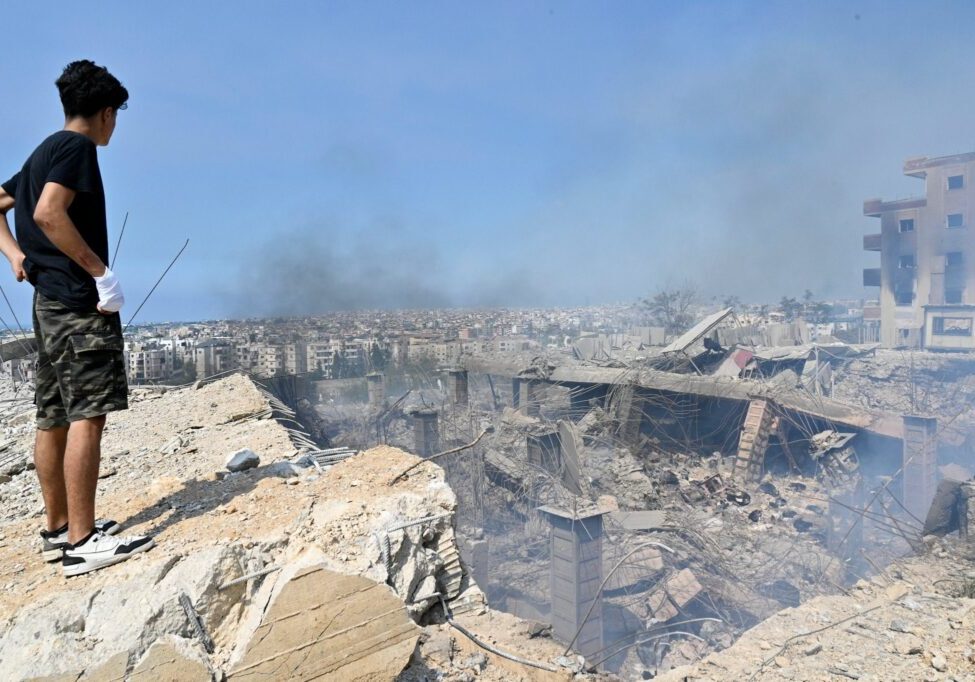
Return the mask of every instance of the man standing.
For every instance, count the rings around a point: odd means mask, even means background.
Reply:
[[[97,158],[97,146],[107,146],[115,129],[118,111],[127,107],[128,91],[104,68],[84,59],[69,64],[56,82],[65,114],[65,127],[44,140],[28,158],[21,171],[0,186],[0,251],[6,256],[18,281],[28,280],[34,287],[33,326],[38,348],[35,400],[37,411],[34,459],[46,509],[47,529],[41,533],[45,561],[61,560],[65,576],[83,574],[124,560],[154,546],[149,537],[115,538],[118,523],[94,519],[102,433],[107,413],[128,408],[120,310],[125,300],[118,280],[108,266],[108,241],[104,191]],[[5,216],[10,209],[15,209],[17,239],[13,238]]]

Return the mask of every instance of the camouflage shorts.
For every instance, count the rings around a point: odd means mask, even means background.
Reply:
[[[77,312],[34,291],[33,326],[38,348],[35,397],[37,428],[44,430],[67,426],[70,422],[102,415],[112,411],[127,409],[128,390],[124,365],[122,329],[119,314],[103,315],[94,310],[90,312]]]

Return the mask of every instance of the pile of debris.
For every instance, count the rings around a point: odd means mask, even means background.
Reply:
[[[482,593],[460,560],[453,527],[458,501],[436,465],[423,464],[393,483],[394,476],[420,462],[416,457],[385,446],[359,453],[337,452],[338,460],[296,449],[292,435],[269,415],[269,399],[244,376],[236,375],[195,389],[135,391],[130,410],[109,417],[98,509],[120,521],[126,532],[154,534],[158,547],[119,565],[66,581],[58,564],[42,564],[36,540],[42,517],[35,476],[25,469],[0,485],[5,517],[0,524],[0,614],[0,654],[6,679],[69,676],[73,679],[251,679],[320,677],[337,680],[392,679],[406,670],[404,679],[489,680],[567,679],[581,664],[549,640],[529,640],[527,624],[487,609]],[[28,414],[12,427],[12,450],[26,455],[31,444]],[[328,466],[315,466],[315,454]]]
[[[735,644],[692,665],[677,668],[656,678],[664,682],[688,682],[692,680],[876,680],[971,680],[975,657],[975,572],[971,568],[973,546],[930,537],[926,553],[896,562],[869,580],[861,580],[845,593],[814,598],[795,608],[785,609],[745,633]]]
[[[547,505],[585,512],[591,507],[602,512],[602,574],[606,579],[603,603],[604,647],[588,656],[588,664],[616,671],[622,678],[636,678],[686,664],[725,647],[764,618],[814,597],[839,591],[850,565],[828,548],[835,536],[828,483],[813,477],[770,477],[747,487],[734,471],[735,455],[672,452],[645,435],[638,450],[621,443],[619,420],[598,406],[576,423],[560,422],[555,426],[507,408],[499,415],[496,432],[484,440],[484,472],[490,484],[483,490],[478,515],[460,514],[459,532],[464,544],[486,548],[487,558],[473,568],[491,603],[526,618],[550,622],[549,565],[551,561],[549,529],[540,512]],[[638,645],[639,636],[676,633],[667,646]],[[460,490],[471,471],[459,466],[449,469],[450,483]],[[835,446],[832,436],[823,435],[823,447]],[[680,637],[690,621],[693,637]],[[644,546],[656,542],[667,550]],[[579,474],[567,475],[576,466]]]

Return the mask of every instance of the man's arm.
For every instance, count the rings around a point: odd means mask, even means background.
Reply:
[[[8,211],[14,208],[15,202],[13,197],[0,186],[0,250],[9,261],[14,275],[19,283],[27,278],[23,265],[25,257],[16,240],[12,234],[6,216]]]
[[[34,221],[51,242],[58,249],[93,277],[99,277],[105,274],[107,267],[79,233],[68,213],[68,209],[75,198],[76,192],[55,182],[47,182],[43,188],[34,212]]]

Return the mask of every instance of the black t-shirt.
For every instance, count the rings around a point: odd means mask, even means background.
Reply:
[[[89,310],[96,307],[98,298],[94,280],[88,273],[55,247],[34,221],[34,213],[44,185],[48,182],[54,182],[75,191],[76,195],[67,212],[82,237],[103,262],[108,263],[108,240],[104,193],[95,144],[88,136],[62,129],[45,139],[30,156],[19,173],[1,186],[15,201],[14,213],[17,240],[26,257],[25,268],[29,281],[45,296],[76,310]]]

